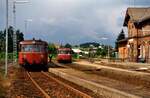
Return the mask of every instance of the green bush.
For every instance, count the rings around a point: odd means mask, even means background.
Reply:
[[[5,64],[5,53],[3,52],[4,53],[0,53],[0,63],[1,65]],[[13,60],[13,53],[8,53],[8,62],[12,62]]]

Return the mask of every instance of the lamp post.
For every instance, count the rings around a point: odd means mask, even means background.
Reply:
[[[108,60],[110,57],[110,48],[108,44]]]
[[[89,46],[89,60],[91,63],[92,59],[92,55],[93,47],[94,47],[91,43]]]
[[[6,0],[6,37],[5,41],[6,39],[5,48],[6,48],[5,51],[6,51],[5,54],[5,78],[7,76],[7,72],[8,64],[8,23],[9,25],[8,18],[9,15],[8,10],[9,10],[8,7],[8,0]]]
[[[28,1],[20,1],[14,0],[13,3],[13,16],[14,20],[13,18],[14,22],[13,20],[14,28],[13,41],[13,57],[15,63],[17,61],[16,57],[17,51],[17,41],[16,28],[16,4],[21,4],[30,2]]]

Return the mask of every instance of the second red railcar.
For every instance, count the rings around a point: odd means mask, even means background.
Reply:
[[[72,58],[71,49],[69,48],[59,48],[58,50],[57,61],[60,62],[66,62],[71,63],[72,62]]]

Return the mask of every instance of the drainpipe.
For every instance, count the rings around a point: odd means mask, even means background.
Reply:
[[[137,27],[137,53],[136,62],[138,62],[138,53],[139,55],[138,50],[138,25]]]
[[[138,31],[139,27],[139,21],[136,25],[137,29],[137,51],[136,62],[138,62],[138,53],[139,55],[138,50],[138,40],[139,34],[138,33],[139,29]]]

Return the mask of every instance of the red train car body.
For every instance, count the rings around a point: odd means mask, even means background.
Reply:
[[[39,40],[36,40],[32,39],[34,40],[29,40],[21,41],[20,44],[19,60],[19,64],[22,65],[47,65],[48,61],[48,55],[47,46],[48,46],[47,42]]]
[[[71,63],[72,61],[71,49],[69,48],[59,48],[58,50],[57,61],[60,62],[67,62]]]

